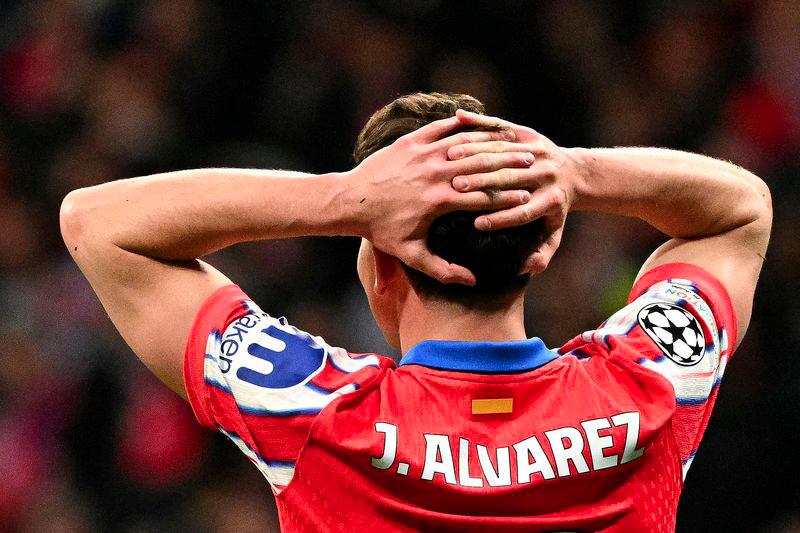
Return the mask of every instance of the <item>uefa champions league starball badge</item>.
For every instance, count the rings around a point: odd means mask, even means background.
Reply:
[[[654,303],[643,307],[638,314],[638,322],[645,332],[672,361],[682,366],[692,366],[700,362],[703,357],[705,349],[705,341],[702,329],[696,317],[677,305],[661,303]]]

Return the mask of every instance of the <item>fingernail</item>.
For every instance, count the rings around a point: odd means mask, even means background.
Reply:
[[[520,196],[521,203],[525,203],[529,200],[531,196],[529,192],[527,191],[522,191],[519,196]]]
[[[464,149],[460,147],[456,147],[452,149],[451,154],[454,159],[459,159],[463,157],[465,153]]]
[[[533,163],[534,159],[534,155],[531,153],[527,153],[524,157],[523,159],[524,163],[529,165]]]
[[[488,218],[484,217],[478,217],[476,220],[475,224],[477,229],[483,230],[487,230],[491,228],[491,223]]]
[[[517,137],[516,136],[514,131],[509,129],[505,129],[507,130],[503,130],[502,135],[506,140],[513,140]]]
[[[467,189],[469,185],[469,179],[462,177],[456,177],[453,181],[453,187],[457,190],[463,191]]]

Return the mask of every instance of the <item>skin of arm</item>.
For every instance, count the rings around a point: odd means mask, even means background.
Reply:
[[[514,138],[506,131],[463,133],[445,136],[461,124],[456,118],[437,121],[410,134],[366,159],[350,172],[315,175],[284,171],[229,169],[188,170],[112,182],[71,192],[63,201],[60,218],[62,236],[72,256],[92,286],[122,336],[148,368],[177,393],[185,397],[182,375],[183,349],[193,321],[203,301],[217,289],[232,282],[198,257],[238,242],[303,236],[348,235],[369,238],[376,247],[445,282],[475,282],[470,271],[431,255],[424,244],[431,220],[450,210],[504,208],[524,203],[531,195],[526,191],[504,191],[491,195],[481,192],[458,193],[449,184],[454,174],[492,171],[509,166],[528,166],[534,161],[531,153],[480,154],[458,162],[448,161],[446,150],[454,144]]]
[[[571,149],[582,171],[573,208],[612,213],[641,218],[672,238],[654,251],[643,265],[637,278],[658,265],[675,262],[691,263],[702,267],[721,281],[728,291],[737,314],[739,333],[737,343],[743,338],[750,321],[755,288],[768,245],[772,220],[772,204],[769,189],[763,181],[751,173],[733,164],[701,155],[657,148],[619,148],[615,149]]]
[[[534,271],[543,270],[558,247],[566,214],[572,210],[588,210],[641,218],[672,238],[645,260],[639,276],[659,265],[674,262],[690,263],[704,268],[722,282],[731,297],[738,319],[738,343],[743,338],[751,317],[754,292],[769,240],[772,218],[771,196],[767,185],[755,175],[731,163],[696,154],[657,148],[624,148],[600,149],[562,148],[535,131],[494,118],[459,112],[459,118],[467,125],[513,128],[517,136],[516,142],[495,141],[450,147],[450,158],[467,157],[482,150],[496,152],[527,149],[536,155],[536,163],[527,169],[506,169],[491,176],[479,174],[455,178],[453,185],[457,190],[470,191],[486,187],[511,188],[528,188],[533,194],[525,205],[480,217],[476,221],[476,227],[487,230],[522,224],[540,217],[551,219],[552,232],[535,258]]]

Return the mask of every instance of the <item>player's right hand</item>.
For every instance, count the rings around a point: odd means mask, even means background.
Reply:
[[[428,230],[434,219],[446,213],[461,210],[491,210],[511,208],[525,204],[531,196],[528,191],[504,186],[503,191],[485,191],[481,190],[455,191],[451,184],[454,176],[489,175],[502,170],[530,167],[534,159],[532,152],[508,150],[502,153],[476,153],[456,159],[448,159],[448,150],[451,146],[514,140],[515,134],[509,130],[463,132],[447,136],[464,125],[457,117],[436,121],[402,137],[392,144],[374,153],[345,175],[350,181],[350,205],[355,206],[356,216],[354,233],[368,239],[379,249],[398,258],[408,265],[444,283],[456,282],[471,285],[475,283],[475,276],[465,267],[450,263],[431,253],[427,246]]]
[[[524,271],[536,274],[545,270],[560,244],[567,215],[576,195],[577,180],[581,174],[577,161],[571,155],[569,150],[559,147],[549,139],[532,129],[497,118],[458,110],[457,117],[464,126],[483,128],[505,128],[515,133],[515,140],[492,140],[452,146],[448,150],[448,156],[452,161],[473,157],[477,154],[528,151],[535,155],[535,164],[522,168],[507,168],[490,173],[454,177],[453,189],[467,193],[488,188],[497,190],[524,189],[531,192],[531,198],[524,204],[503,209],[478,217],[475,224],[477,229],[488,231],[523,225],[539,218],[544,218],[547,233],[541,246],[529,257],[524,266]]]

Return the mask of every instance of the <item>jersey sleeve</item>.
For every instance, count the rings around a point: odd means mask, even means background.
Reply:
[[[371,354],[355,356],[340,348],[330,346],[322,338],[311,335],[288,324],[285,318],[274,318],[265,313],[236,285],[221,288],[208,297],[199,310],[189,336],[184,357],[184,382],[193,411],[202,425],[225,434],[258,467],[276,493],[281,491],[292,478],[297,458],[305,442],[314,419],[331,401],[358,388],[375,378],[386,358]]]
[[[704,433],[715,401],[721,380],[736,343],[737,321],[733,305],[725,288],[716,278],[702,268],[686,263],[671,263],[657,267],[643,275],[631,290],[627,305],[604,322],[598,329],[586,332],[563,347],[561,353],[572,352],[580,358],[602,353],[612,357],[626,358],[662,376],[670,382],[675,392],[676,407],[672,422],[685,477]]]

